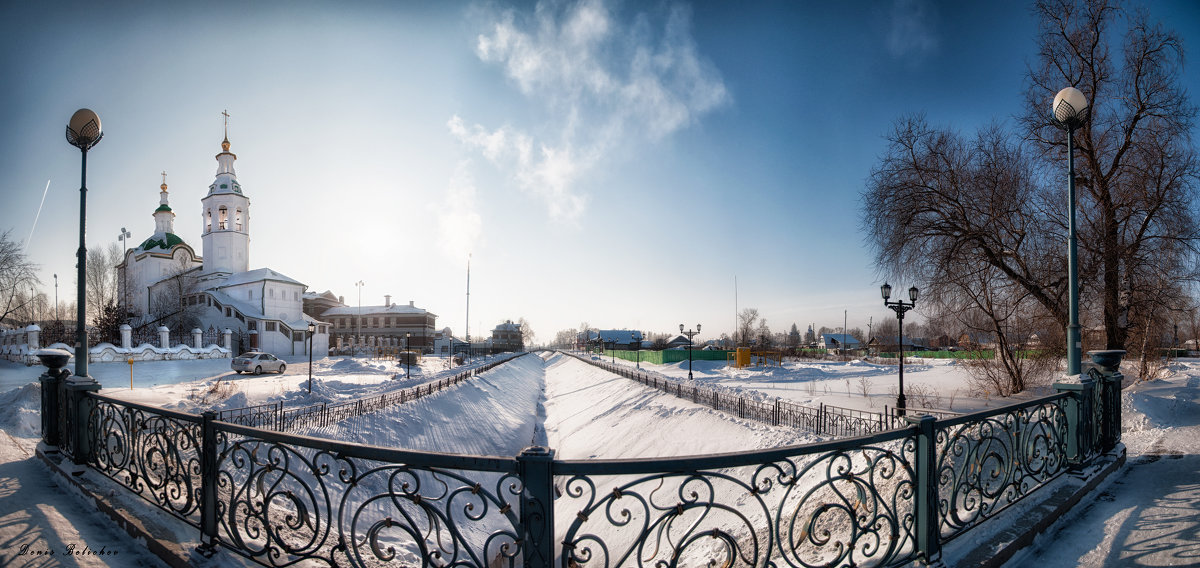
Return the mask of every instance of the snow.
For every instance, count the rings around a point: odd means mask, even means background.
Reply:
[[[659,457],[717,453],[801,444],[818,440],[808,433],[737,418],[643,386],[568,357],[528,355],[453,387],[403,405],[303,433],[361,443],[430,451],[511,457],[530,444],[549,445],[560,459]],[[1200,555],[1200,496],[1195,479],[1200,470],[1200,361],[1182,361],[1171,366],[1168,378],[1135,384],[1124,391],[1122,398],[1129,465],[1099,488],[1098,493],[1008,565],[1068,565],[1187,564]],[[35,381],[42,368],[0,362],[0,543],[0,565],[45,562],[15,555],[23,543],[60,552],[54,559],[66,565],[99,566],[156,565],[160,563],[60,482],[32,455],[40,434],[40,387]],[[292,356],[285,374],[253,377],[231,373],[228,360],[155,361],[134,364],[134,389],[129,389],[129,365],[122,363],[91,364],[88,371],[104,386],[103,394],[190,412],[280,402],[288,406],[352,399],[423,383],[456,373],[440,358],[427,358],[405,378],[405,368],[392,362],[333,357],[314,361],[312,394],[308,392],[308,361]],[[723,362],[693,361],[692,370],[698,384],[753,397],[780,398],[805,404],[828,404],[877,411],[894,401],[895,366],[861,361],[839,362],[789,361],[782,367],[730,369]],[[930,406],[962,412],[1010,404],[1042,393],[1027,393],[1018,398],[968,397],[963,367],[950,360],[926,360],[905,365],[905,384],[913,407],[912,384],[937,394],[925,396]],[[65,557],[61,551],[67,543],[119,551],[116,557]],[[688,362],[642,366],[671,377],[687,380]],[[986,524],[975,531],[996,531]]]

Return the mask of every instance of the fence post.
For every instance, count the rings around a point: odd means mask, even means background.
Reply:
[[[1067,392],[1071,395],[1064,400],[1064,409],[1067,421],[1067,438],[1066,442],[1067,464],[1071,469],[1076,470],[1083,464],[1091,450],[1094,442],[1091,438],[1092,428],[1091,420],[1094,415],[1092,411],[1093,390],[1095,386],[1095,381],[1080,374],[1082,380],[1078,383],[1054,383],[1053,388],[1059,392]]]
[[[80,381],[72,380],[80,377],[70,376],[64,383],[67,429],[61,434],[68,438],[67,445],[71,452],[73,463],[77,465],[84,465],[90,461],[92,437],[95,433],[91,427],[91,412],[96,403],[87,393],[99,391],[102,386],[89,376]]]
[[[200,458],[201,475],[200,486],[201,543],[196,550],[205,557],[210,557],[216,552],[217,534],[217,438],[215,422],[217,415],[212,411],[202,412]]]
[[[773,415],[773,425],[778,426],[780,423],[780,399],[778,396],[774,402]]]
[[[908,417],[907,421],[917,427],[917,440],[915,460],[915,523],[914,528],[917,551],[926,564],[935,563],[940,557],[940,542],[938,508],[938,492],[936,471],[936,457],[935,418],[928,415],[917,417]]]
[[[554,507],[553,460],[554,450],[539,446],[532,446],[524,449],[517,457],[519,475],[524,488],[520,505],[520,520],[523,533],[521,537],[523,542],[524,564],[525,568],[550,568],[553,564],[554,542]]]

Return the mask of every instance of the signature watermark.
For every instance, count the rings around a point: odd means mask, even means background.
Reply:
[[[18,547],[17,556],[39,556],[43,557],[64,556],[80,557],[87,556],[104,556],[108,557],[117,556],[120,552],[105,546],[94,548],[86,544],[66,543],[59,547],[41,546],[34,544],[24,544]]]

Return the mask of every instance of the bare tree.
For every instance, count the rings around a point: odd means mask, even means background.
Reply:
[[[6,231],[0,235],[0,323],[18,315],[15,313],[22,310],[28,313],[32,308],[31,303],[34,299],[31,289],[40,283],[36,275],[37,265],[29,260],[20,244],[10,238],[11,231]],[[31,319],[31,315],[26,315],[24,319]]]
[[[536,337],[531,325],[524,317],[520,317],[517,322],[520,329],[522,346],[527,347],[532,345]]]
[[[98,246],[88,249],[85,270],[87,309],[88,320],[94,322],[104,307],[117,300],[119,279],[116,267],[122,260],[122,251],[118,242],[112,242],[106,247]]]
[[[883,273],[923,278],[926,296],[942,296],[944,305],[981,304],[1000,293],[1029,320],[1049,317],[1059,329],[1067,326],[1067,284],[1062,239],[1067,227],[1063,202],[1066,134],[1050,123],[1049,104],[1057,90],[1073,84],[1093,100],[1091,120],[1076,131],[1079,204],[1081,319],[1094,318],[1104,329],[1103,343],[1110,348],[1127,348],[1130,329],[1145,327],[1164,288],[1175,289],[1197,278],[1196,256],[1200,225],[1195,215],[1198,166],[1190,135],[1196,112],[1178,78],[1183,50],[1176,35],[1148,22],[1144,12],[1130,14],[1103,0],[1041,0],[1034,9],[1041,20],[1038,61],[1030,69],[1020,138],[995,124],[970,137],[930,126],[919,116],[903,118],[897,124],[881,163],[873,171],[864,195],[863,224],[869,234]],[[1119,62],[1109,52],[1111,30],[1119,17],[1128,19]],[[955,277],[971,275],[987,287],[970,289],[955,283]]]
[[[759,318],[759,311],[755,308],[745,308],[737,315],[738,325],[738,335],[740,335],[740,341],[737,345],[744,345],[748,343],[755,334],[756,328],[756,324]]]
[[[150,315],[152,319],[151,325],[163,325],[173,330],[182,331],[191,330],[199,325],[201,308],[200,304],[191,304],[188,300],[198,292],[197,279],[197,269],[190,267],[182,260],[170,268],[169,275],[154,286],[150,300]]]

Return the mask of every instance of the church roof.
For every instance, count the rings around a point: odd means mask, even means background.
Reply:
[[[253,270],[231,274],[219,287],[233,286],[238,285],[265,280],[270,280],[305,286],[304,284],[278,272],[268,268],[260,268]]]
[[[172,212],[171,208],[167,205],[165,204],[161,204],[155,211],[156,213],[165,211],[166,212]]]
[[[171,232],[164,235],[157,235],[151,236],[138,247],[148,251],[154,248],[160,248],[164,250],[170,250],[176,246],[185,244],[181,238]]]

